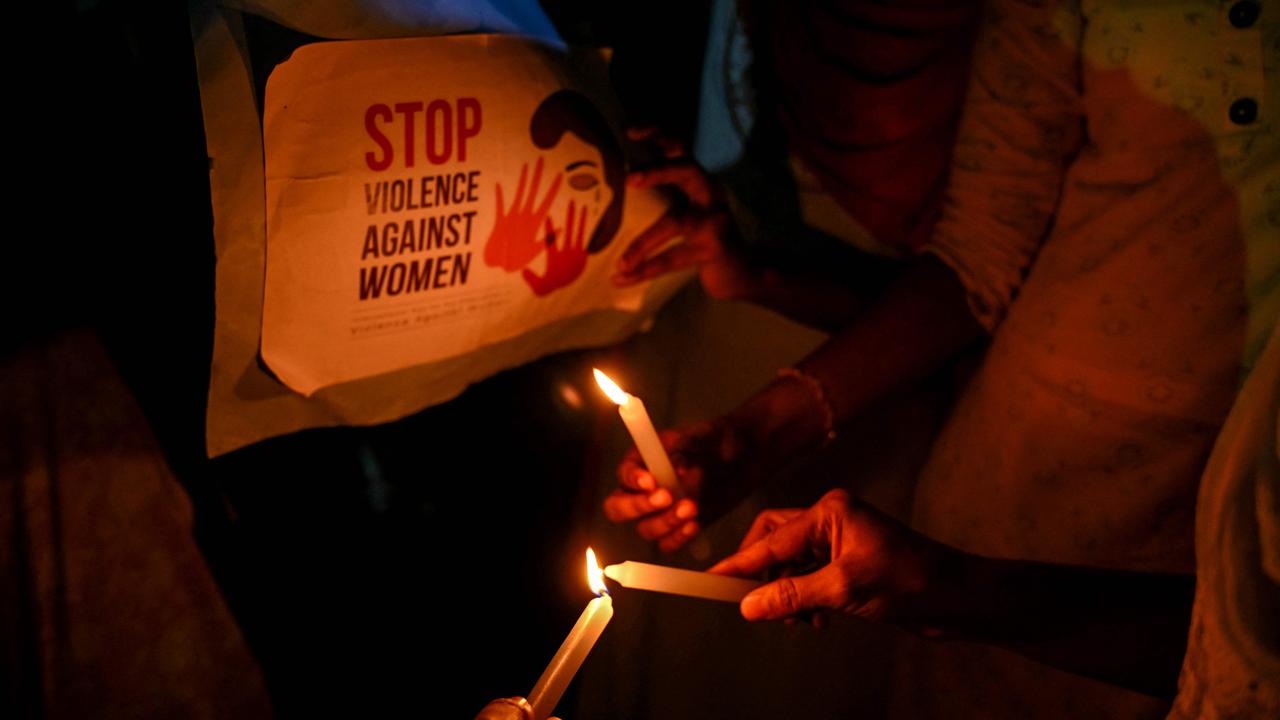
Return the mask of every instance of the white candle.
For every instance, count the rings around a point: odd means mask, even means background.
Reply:
[[[667,488],[672,494],[673,498],[678,498],[683,494],[678,483],[675,470],[642,401],[638,398],[625,392],[605,374],[598,369],[593,369],[596,381],[605,393],[618,407],[619,413],[633,440],[645,464],[658,486]]]
[[[739,602],[751,591],[762,584],[758,581],[631,561],[609,566],[604,569],[604,574],[626,588],[654,591],[735,603]]]
[[[606,591],[601,572],[593,551],[587,548],[587,574],[592,590],[601,595],[589,602],[563,643],[528,696],[536,720],[546,720],[551,714],[571,681],[613,616],[612,600]]]

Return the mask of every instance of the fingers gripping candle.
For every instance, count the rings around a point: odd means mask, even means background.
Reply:
[[[589,602],[568,636],[528,696],[535,720],[545,720],[550,716],[569,684],[613,616],[612,599],[607,593],[603,580],[603,573],[592,550],[588,548],[586,552],[588,580],[592,590],[599,596]]]
[[[618,407],[619,413],[631,436],[645,464],[658,486],[667,488],[675,498],[681,495],[674,468],[642,401],[638,398],[625,392],[605,374],[598,369],[593,369],[596,381],[602,390]]]

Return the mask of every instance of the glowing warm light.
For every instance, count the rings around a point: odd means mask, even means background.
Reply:
[[[606,375],[597,368],[593,368],[595,378],[600,388],[618,407],[619,414],[632,437],[644,463],[658,485],[668,489],[674,498],[680,497],[683,493],[677,481],[675,470],[641,399],[624,391]]]
[[[558,387],[559,394],[562,401],[570,408],[574,410],[581,410],[583,406],[583,400],[581,395],[577,389],[567,382],[561,382]]]
[[[607,589],[604,580],[604,574],[602,569],[599,565],[594,551],[589,547],[586,551],[586,569],[588,581],[591,590],[597,595],[603,595],[607,593]]]
[[[595,378],[600,388],[615,404],[622,405],[626,403],[631,396],[624,391],[613,381],[605,374],[597,368],[593,368]]]
[[[592,588],[599,596],[591,599],[567,637],[528,696],[528,701],[533,710],[532,717],[536,720],[546,720],[552,713],[567,687],[606,627],[613,615],[613,601],[605,590],[602,571],[592,550],[588,548],[586,552],[587,574]]]

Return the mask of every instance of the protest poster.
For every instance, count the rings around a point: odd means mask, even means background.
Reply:
[[[610,282],[620,252],[666,208],[659,194],[624,189],[625,164],[617,111],[608,92],[601,52],[569,52],[541,40],[498,34],[366,38],[387,29],[352,28],[351,40],[311,40],[287,27],[281,34],[305,39],[270,64],[253,46],[253,27],[271,23],[216,3],[192,4],[192,19],[210,164],[217,293],[206,434],[207,452],[213,457],[266,438],[315,427],[374,424],[393,420],[454,397],[475,381],[555,352],[614,344],[645,328],[658,308],[689,278],[684,274],[625,289]],[[270,21],[332,31],[332,18],[318,23],[303,6],[289,6]]]
[[[645,287],[618,288],[610,281],[627,241],[657,217],[662,208],[650,194],[626,194],[623,149],[597,103],[573,85],[556,51],[511,36],[482,35],[309,44],[274,70],[265,91],[264,134],[267,204],[267,256],[261,355],[269,368],[289,387],[308,396],[323,387],[460,355],[591,309],[640,310]]]

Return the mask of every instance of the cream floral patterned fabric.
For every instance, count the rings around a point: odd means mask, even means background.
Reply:
[[[1200,474],[1237,390],[1241,373],[1255,358],[1277,317],[1280,255],[1280,2],[1262,0],[1248,24],[1235,4],[1192,0],[990,0],[980,35],[944,213],[930,250],[955,269],[969,290],[971,307],[993,334],[987,357],[959,400],[917,487],[914,521],[922,531],[967,550],[990,555],[1128,569],[1192,572],[1193,517]],[[958,717],[1148,717],[1163,714],[1167,705],[1039,667],[993,650],[931,647],[908,660],[911,715]]]
[[[1280,453],[1280,332],[1274,332],[1267,348],[1241,392],[1216,445],[1201,483],[1197,515],[1197,589],[1187,652],[1171,719],[1280,718]]]

